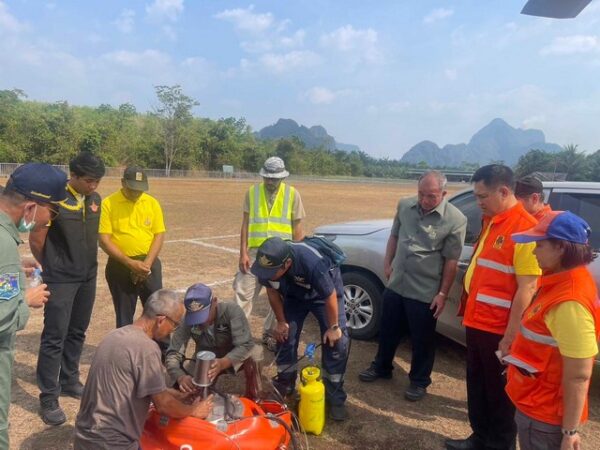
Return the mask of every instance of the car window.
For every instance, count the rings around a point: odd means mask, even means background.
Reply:
[[[473,192],[467,192],[452,198],[451,203],[459,209],[467,217],[467,228],[465,240],[465,244],[474,244],[479,236],[481,229],[481,218],[482,216],[481,211],[478,206]]]
[[[592,230],[590,237],[590,243],[595,250],[600,250],[600,194],[552,192],[549,199],[549,203],[554,210],[568,210],[578,215],[588,222]]]

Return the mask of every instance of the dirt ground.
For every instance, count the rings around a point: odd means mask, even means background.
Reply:
[[[401,345],[396,355],[396,368],[393,379],[369,384],[358,382],[358,372],[368,366],[376,351],[376,342],[353,341],[346,377],[350,419],[342,424],[328,422],[322,436],[309,438],[310,449],[442,449],[444,437],[462,437],[469,433],[466,410],[465,369],[465,350],[458,345],[441,337],[433,377],[433,383],[425,400],[415,404],[403,400],[410,358],[410,349],[407,343]],[[195,282],[210,283],[221,300],[232,299],[231,282],[237,268],[238,244],[242,199],[250,181],[173,180],[151,179],[151,192],[163,205],[168,232],[162,254],[164,287],[182,289]],[[69,398],[60,398],[68,418],[67,423],[59,427],[47,427],[38,416],[38,393],[35,377],[35,368],[43,319],[42,311],[33,311],[27,328],[18,334],[15,360],[10,425],[11,448],[26,450],[68,450],[79,402]],[[301,193],[307,213],[305,226],[308,233],[317,225],[349,220],[392,217],[398,198],[415,193],[415,184],[294,183]],[[86,378],[95,348],[105,334],[114,328],[114,311],[103,273],[106,257],[100,250],[100,272],[96,302],[81,362],[82,382]],[[595,448],[600,440],[600,375],[596,369],[590,399],[590,423],[583,428],[584,448]],[[255,337],[259,337],[267,299],[263,296],[250,320]],[[316,324],[310,319],[304,333],[304,342],[319,341]],[[104,196],[116,190],[119,185],[118,179],[105,179],[98,191]],[[267,373],[274,373],[273,367],[267,367]],[[267,363],[273,358],[269,353]]]

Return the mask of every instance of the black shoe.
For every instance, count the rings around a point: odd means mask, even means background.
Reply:
[[[60,406],[57,400],[53,399],[53,400],[42,402],[39,413],[44,423],[48,424],[46,425],[58,426],[64,423],[67,419],[65,414],[63,410]]]
[[[329,407],[329,411],[328,415],[332,420],[337,421],[344,421],[348,419],[348,414],[346,408],[344,404],[340,404],[342,405],[332,405]]]
[[[484,450],[485,446],[481,442],[474,434],[465,439],[449,439],[445,441],[445,445],[447,450]]]
[[[372,382],[380,378],[383,379],[392,379],[392,373],[383,374],[379,373],[376,369],[375,365],[371,364],[367,369],[359,373],[359,380],[365,382]]]
[[[421,400],[426,394],[427,392],[426,388],[414,385],[411,383],[409,387],[406,390],[404,396],[406,400],[414,402]]]
[[[67,396],[80,400],[82,397],[84,389],[84,387],[82,383],[79,382],[73,385],[65,385],[61,386],[61,395],[63,396]]]

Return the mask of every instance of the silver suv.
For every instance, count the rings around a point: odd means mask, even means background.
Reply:
[[[347,318],[349,324],[353,329],[353,337],[360,339],[370,339],[377,334],[381,310],[382,294],[385,284],[383,265],[385,250],[392,223],[390,219],[367,221],[351,222],[321,226],[315,230],[315,234],[323,235],[335,241],[347,254],[347,258],[342,267]],[[465,243],[459,263],[459,270],[448,296],[446,307],[438,320],[437,331],[451,339],[464,345],[465,341],[464,328],[456,314],[462,291],[462,280],[473,251],[473,246],[479,235],[481,228],[481,214],[471,188],[453,196],[448,200],[460,209],[467,218],[467,230]],[[600,183],[574,182],[544,182],[544,188],[546,201],[556,210],[568,210],[584,218],[593,230],[590,239],[592,245],[596,251],[600,251]],[[600,257],[590,267],[600,291]]]

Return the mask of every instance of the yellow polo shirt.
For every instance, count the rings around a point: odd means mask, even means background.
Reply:
[[[166,232],[161,206],[155,198],[144,192],[135,203],[125,197],[120,190],[102,200],[99,229],[99,233],[111,235],[111,241],[127,256],[147,255],[155,235]]]
[[[588,309],[581,304],[575,301],[567,301],[560,304],[548,311],[544,319],[546,325],[557,342],[561,355],[572,358],[580,358],[584,359],[594,357],[598,352],[598,345],[596,339],[594,318]]]

